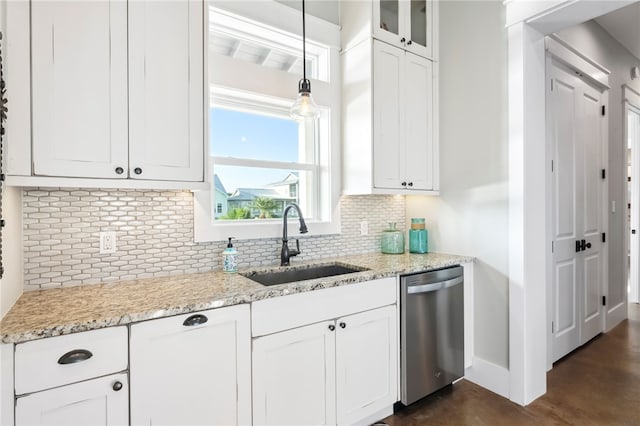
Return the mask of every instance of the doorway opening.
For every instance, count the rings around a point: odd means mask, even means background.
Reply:
[[[627,145],[627,209],[628,261],[629,278],[627,289],[630,303],[640,303],[640,278],[639,274],[640,260],[640,181],[640,95],[629,87],[624,87],[626,117],[625,124],[625,129]]]

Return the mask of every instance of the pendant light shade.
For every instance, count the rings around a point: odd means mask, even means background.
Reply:
[[[297,120],[303,120],[309,118],[317,118],[319,115],[319,110],[317,105],[313,99],[310,90],[310,84],[309,80],[304,79],[299,81],[299,92],[297,97],[291,108],[290,113],[291,117]]]
[[[302,25],[303,47],[303,77],[299,82],[298,91],[298,95],[294,103],[291,108],[290,113],[291,117],[297,120],[303,120],[313,118],[317,118],[319,115],[319,110],[311,95],[311,87],[310,82],[306,77],[306,44],[305,21],[305,0],[302,0]]]

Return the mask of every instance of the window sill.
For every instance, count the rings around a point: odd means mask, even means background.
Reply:
[[[282,219],[262,220],[258,219],[241,221],[220,221],[213,223],[210,218],[210,195],[209,191],[196,191],[194,195],[194,242],[226,241],[230,236],[238,240],[280,238],[283,232]],[[331,235],[340,234],[341,229],[337,207],[331,216],[335,219],[331,221],[319,221],[307,220],[306,222],[309,232],[304,236]],[[295,237],[299,235],[298,229],[299,223],[296,218],[289,218],[288,223],[289,236]]]

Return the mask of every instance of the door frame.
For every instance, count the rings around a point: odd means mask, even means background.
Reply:
[[[628,131],[628,115],[630,111],[635,110],[640,116],[640,93],[627,85],[623,85],[622,89],[623,107],[623,129],[624,141],[628,141],[629,136]],[[624,317],[626,317],[628,298],[640,300],[640,284],[636,283],[635,290],[631,284],[631,294],[625,291],[624,306]],[[631,260],[633,264],[633,254],[631,250],[630,233],[630,221],[626,219],[625,240],[625,247],[629,249]],[[625,268],[624,275],[626,282],[630,282],[630,271]],[[623,171],[629,163],[628,152],[627,148],[626,153],[623,157],[625,161]],[[640,270],[640,253],[635,253],[637,267]],[[627,190],[625,191],[626,207],[631,201]],[[631,161],[632,167],[640,168],[640,163]],[[640,143],[637,144],[636,150],[640,149]],[[640,193],[639,195],[637,199],[640,199]],[[639,175],[640,173],[633,173]]]
[[[574,0],[525,1],[521,0],[505,0],[508,47],[508,99],[509,225],[509,398],[518,404],[527,405],[546,392],[547,322],[538,320],[546,315],[546,252],[550,242],[547,237],[546,191],[545,100],[545,36],[605,14],[635,2],[635,0],[606,1]]]
[[[580,74],[579,78],[587,84],[591,85],[602,93],[601,102],[609,112],[609,80],[610,70],[584,54],[556,35],[545,36],[545,103],[548,111],[549,79],[550,69],[555,61],[575,72]],[[550,167],[553,156],[553,144],[549,126],[545,126],[546,138],[545,144],[547,171],[545,175],[546,210],[545,214],[547,219],[546,238],[552,243],[546,244],[546,261],[545,270],[546,274],[547,332],[547,371],[553,368],[553,353],[552,346],[553,336],[552,327],[553,313],[551,309],[554,305],[553,292],[553,253],[552,249],[553,237],[553,179]],[[606,179],[598,183],[602,185],[601,200],[601,232],[608,234],[608,183]],[[607,170],[609,141],[608,134],[608,114],[601,125],[601,140],[600,153],[603,165]],[[606,297],[608,291],[607,282],[609,253],[605,244],[602,249],[601,291]],[[603,310],[601,329],[605,330],[606,311]],[[579,303],[584,302],[580,298]],[[583,318],[578,318],[581,322]]]

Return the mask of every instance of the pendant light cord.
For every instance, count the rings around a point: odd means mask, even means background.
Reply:
[[[305,0],[302,0],[302,24],[303,46],[303,80],[306,81],[306,43],[305,22]]]

